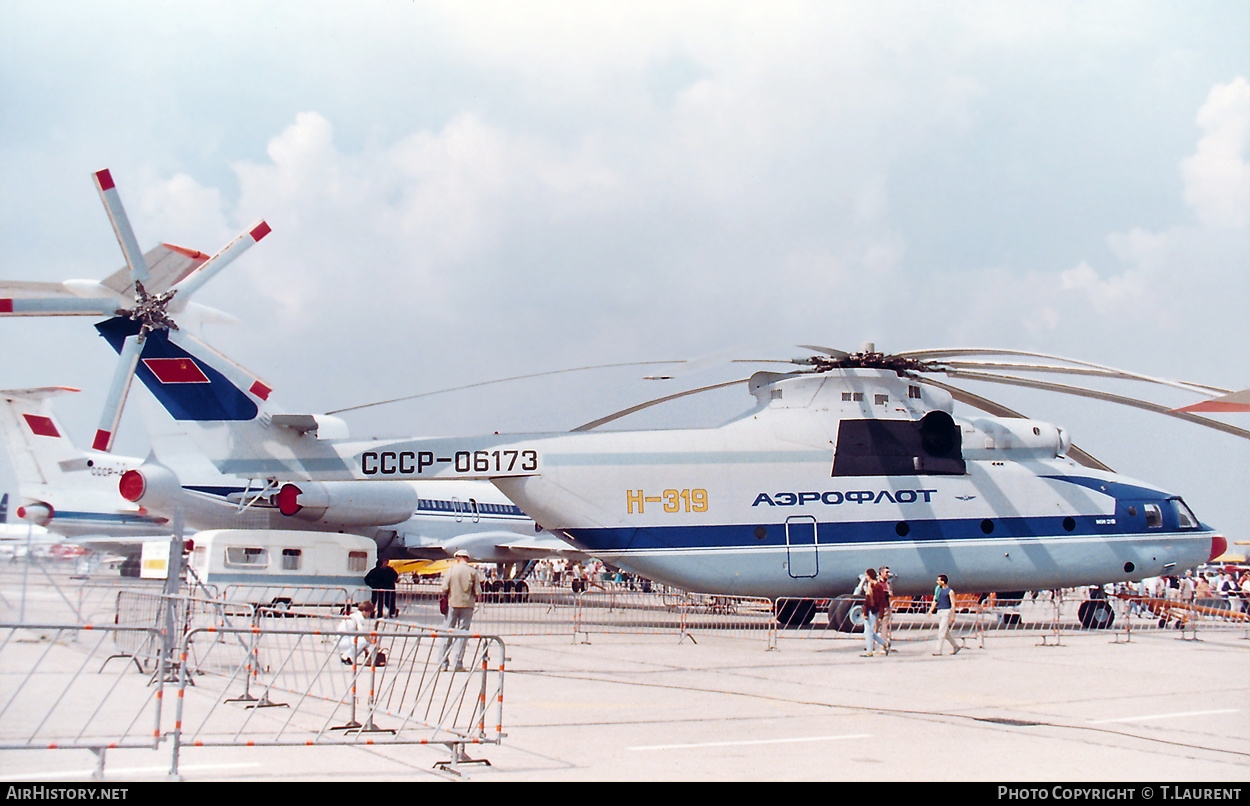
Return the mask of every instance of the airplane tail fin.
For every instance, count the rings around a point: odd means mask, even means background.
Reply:
[[[29,389],[0,391],[0,432],[19,486],[56,483],[64,473],[89,467],[90,459],[87,453],[77,448],[67,436],[48,403],[49,398],[69,392],[80,391],[67,387],[44,387]]]

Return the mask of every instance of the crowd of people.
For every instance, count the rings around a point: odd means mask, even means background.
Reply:
[[[1250,612],[1250,569],[1228,566],[1222,568],[1191,570],[1179,575],[1155,577],[1123,586],[1122,590],[1149,599],[1227,608],[1237,612]]]

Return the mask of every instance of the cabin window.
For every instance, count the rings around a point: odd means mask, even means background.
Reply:
[[[359,551],[350,551],[348,555],[347,570],[354,573],[364,573],[368,570],[368,553]]]
[[[1199,527],[1199,522],[1187,505],[1178,499],[1171,499],[1171,503],[1177,518],[1177,524],[1179,529],[1195,529]]]
[[[874,401],[875,405],[887,405],[889,400],[888,395],[884,394],[876,394],[874,397]]]
[[[1146,518],[1147,527],[1153,529],[1158,529],[1163,527],[1163,520],[1161,508],[1157,504],[1147,503],[1143,507]]]
[[[914,386],[909,386],[908,390],[909,394],[909,399],[913,399],[918,400],[922,399],[922,396],[920,387]]]
[[[245,567],[268,567],[269,563],[268,549],[256,547],[230,546],[225,549],[225,562],[226,566]]]
[[[302,551],[299,549],[284,549],[282,553],[282,570],[293,571],[299,570],[301,566]]]

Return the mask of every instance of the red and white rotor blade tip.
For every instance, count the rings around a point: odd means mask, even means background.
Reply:
[[[101,420],[93,441],[92,448],[98,451],[107,452],[111,451],[124,406],[143,347],[143,342],[137,334],[126,338],[110,388]]]
[[[105,208],[122,250],[133,280],[147,283],[150,278],[147,264],[139,247],[110,172],[106,169],[96,172],[93,176]]]
[[[260,220],[236,238],[174,287],[184,301],[210,279],[268,234],[272,230],[264,220]]]
[[[42,298],[26,297],[0,298],[0,316],[111,316],[117,311],[118,305],[115,300],[103,298],[79,298],[65,296]]]

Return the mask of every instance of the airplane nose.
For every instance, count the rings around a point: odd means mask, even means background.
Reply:
[[[1228,545],[1226,538],[1220,535],[1215,535],[1212,539],[1212,546],[1209,561],[1213,561],[1223,554],[1227,551]]]

